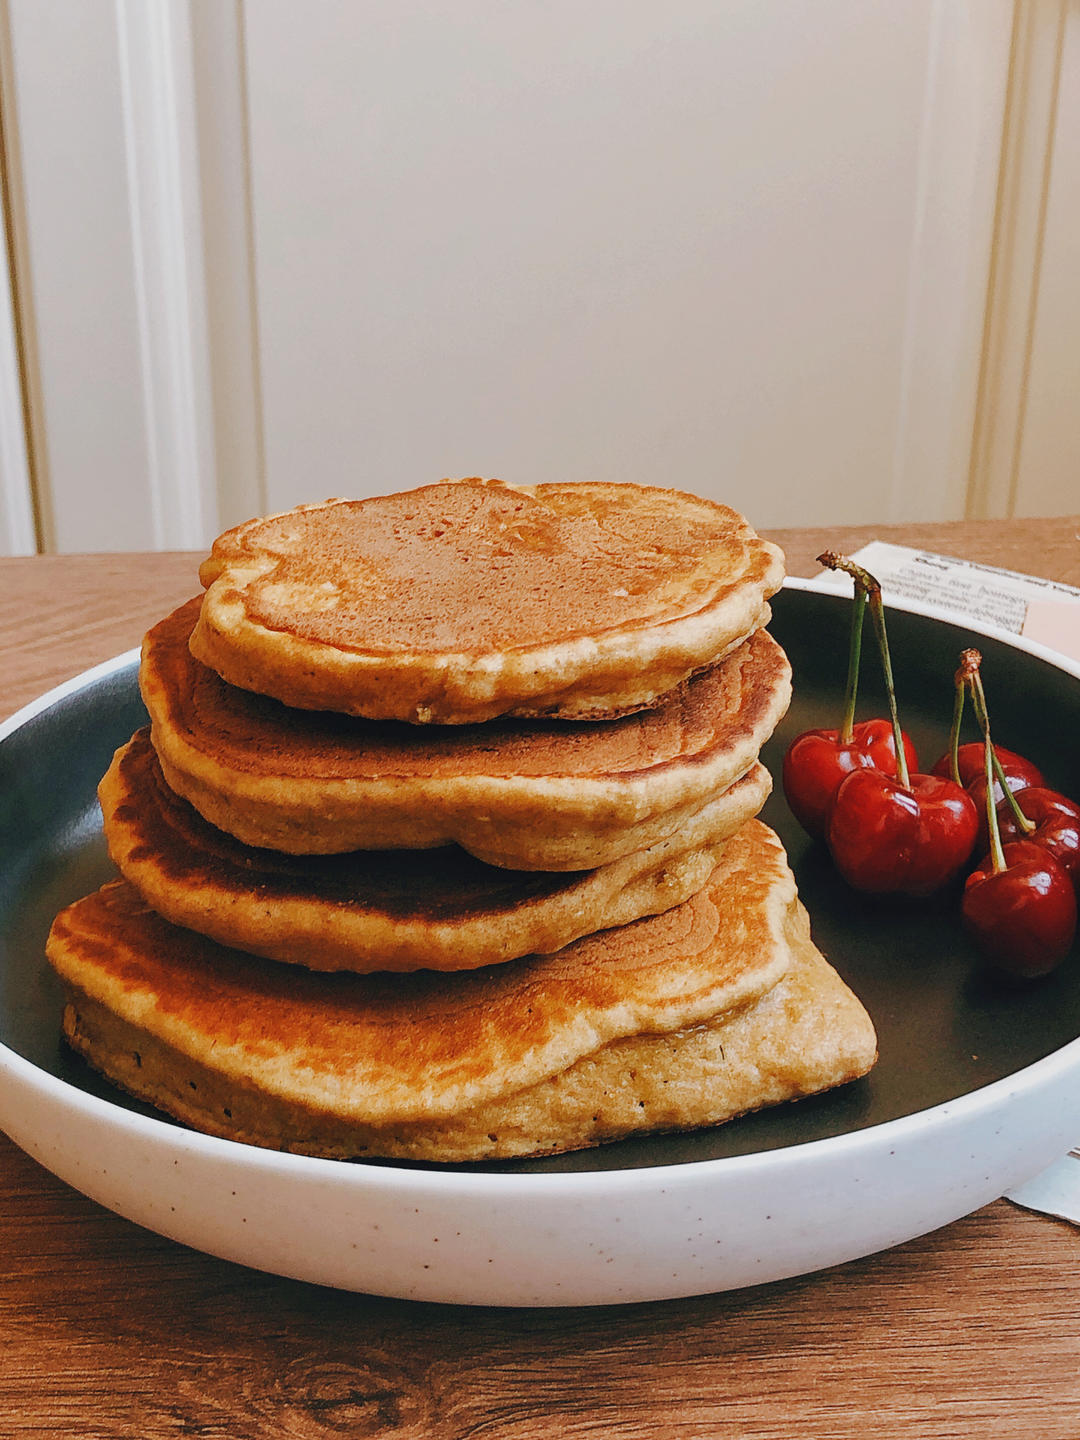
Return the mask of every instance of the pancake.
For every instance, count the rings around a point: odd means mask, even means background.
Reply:
[[[387,971],[472,969],[534,953],[555,951],[585,935],[672,908],[700,890],[713,871],[722,837],[729,833],[731,808],[760,804],[768,790],[768,775],[760,765],[732,788],[749,796],[744,802],[730,792],[707,805],[672,837],[600,868],[583,872],[514,872],[485,865],[456,846],[432,851],[352,852],[344,855],[300,857],[249,847],[207,823],[165,784],[146,728],[117,752],[99,790],[109,851],[120,871],[151,907],[168,920],[255,955],[320,970]]]
[[[778,644],[759,630],[723,661],[694,677],[656,708],[608,722],[495,721],[484,725],[418,728],[395,722],[368,721],[326,712],[299,712],[227,684],[191,656],[187,643],[201,603],[194,599],[149,631],[144,642],[139,684],[152,721],[152,737],[167,783],[214,825],[248,844],[291,853],[327,854],[362,849],[424,849],[455,843],[489,864],[520,870],[568,871],[595,868],[665,840],[750,770],[790,701],[790,667]],[[753,815],[765,797],[753,801],[746,791],[731,813],[728,834]]]
[[[550,957],[532,957],[462,975],[321,975],[259,961],[167,924],[124,881],[114,882],[59,914],[50,935],[47,953],[65,988],[64,1032],[72,1046],[98,1069],[132,1093],[205,1132],[269,1147],[335,1157],[378,1155],[448,1161],[550,1153],[652,1129],[689,1128],[854,1078],[872,1065],[876,1043],[866,1014],[813,948],[781,845],[768,828],[752,821],[725,847],[705,889],[673,911],[583,939]]]
[[[234,685],[276,698],[289,706],[416,723],[466,724],[508,715],[570,719],[609,718],[647,705],[723,655],[768,620],[767,598],[783,583],[783,556],[732,509],[671,489],[612,483],[546,484],[526,488],[472,478],[364,500],[331,500],[248,522],[221,535],[199,573],[207,590],[191,643],[193,654]]]

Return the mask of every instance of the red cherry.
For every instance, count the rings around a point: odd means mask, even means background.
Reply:
[[[992,804],[996,806],[1008,793],[1015,794],[1024,789],[1045,784],[1041,772],[1028,760],[1014,752],[989,744],[989,717],[980,672],[982,657],[978,650],[969,648],[961,652],[959,666],[954,676],[954,706],[949,750],[934,764],[933,773],[944,776],[957,775],[976,807],[979,827],[977,845],[979,853],[984,853],[991,844],[987,808],[987,775],[992,774]],[[965,698],[970,691],[977,721],[983,730],[983,741],[958,745]]]
[[[1044,787],[1031,787],[1022,791],[1018,798],[1022,813],[1036,826],[1032,832],[1022,832],[1007,800],[998,805],[998,819],[1002,841],[1024,840],[1039,846],[1053,855],[1072,881],[1075,890],[1080,894],[1080,805],[1052,790]]]
[[[976,848],[979,854],[985,853],[989,846],[988,820],[986,806],[986,780],[984,773],[972,777],[965,785],[966,791],[976,805],[979,826]],[[1008,787],[1011,792],[1018,795],[1042,783],[1041,778],[1037,781],[1028,778],[1024,772],[1018,773],[1002,757],[1002,765]],[[999,779],[996,775],[993,781],[993,801],[1000,814],[1004,810],[1012,814]],[[1038,774],[1034,767],[1030,765],[1031,774]],[[999,758],[1008,753],[997,750]]]
[[[1009,788],[1014,792],[1029,786],[1042,786],[1045,782],[1041,773],[1029,760],[1000,746],[995,746],[995,752],[1010,783]],[[958,746],[957,757],[961,784],[967,787],[973,780],[984,781],[984,744],[982,740]],[[951,777],[952,773],[950,756],[947,751],[933,766],[932,773],[941,776]],[[1024,783],[1011,784],[1013,778]]]
[[[984,854],[990,845],[986,812],[985,743],[980,741],[959,746],[957,752],[958,767],[962,783],[976,806],[979,826],[976,848],[977,853]],[[1032,763],[1014,752],[995,746],[995,754],[1009,789],[1013,793],[1044,783],[1041,773]],[[952,770],[949,753],[947,752],[935,764],[932,773],[951,776]],[[995,806],[1004,798],[1004,791],[995,767],[993,790]]]
[[[1032,979],[1048,974],[1067,956],[1076,934],[1077,908],[1074,890],[1065,872],[1051,854],[1029,841],[1019,840],[1002,847],[1003,868],[996,868],[990,857],[967,878],[962,903],[963,922],[992,965],[1002,973],[1018,979]]]
[[[893,776],[897,770],[892,724],[886,719],[871,719],[853,725],[850,741],[842,741],[838,729],[805,731],[790,744],[783,761],[782,783],[788,804],[799,823],[814,837],[824,835],[827,807],[841,781],[854,770],[873,767]],[[915,748],[909,738],[904,734],[903,743],[909,767],[914,770],[918,764]]]
[[[826,823],[826,837],[833,859],[845,880],[855,889],[874,894],[897,893],[920,897],[930,895],[956,876],[970,857],[976,836],[977,818],[974,806],[962,788],[946,777],[911,774],[908,787],[875,769],[861,769],[844,779],[834,795]]]

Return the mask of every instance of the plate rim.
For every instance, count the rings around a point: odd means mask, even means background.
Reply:
[[[518,1200],[544,1191],[544,1198],[555,1198],[558,1193],[625,1192],[694,1184],[710,1176],[744,1178],[788,1165],[793,1157],[841,1157],[903,1143],[911,1134],[928,1134],[978,1119],[1012,1091],[1027,1090],[1064,1077],[1080,1062],[1079,1037],[1020,1069],[939,1104],[860,1129],[769,1150],[667,1164],[577,1171],[461,1171],[337,1160],[270,1149],[210,1135],[128,1109],[125,1105],[94,1095],[43,1069],[0,1041],[0,1079],[12,1079],[42,1093],[49,1101],[74,1109],[87,1119],[117,1125],[150,1144],[171,1146],[205,1158],[229,1160],[253,1171],[294,1173],[299,1178],[323,1179],[358,1191],[399,1189],[414,1197],[467,1197],[497,1189]],[[964,629],[1040,660],[1079,680],[1080,663],[1058,651],[992,624],[972,620],[953,609],[891,599],[888,608]],[[0,724],[0,745],[36,717],[66,699],[138,661],[141,647],[136,646],[74,675],[26,703]],[[788,576],[782,588],[843,602],[847,598],[801,577]]]
[[[467,1198],[497,1189],[513,1199],[554,1199],[557,1195],[600,1192],[616,1197],[640,1190],[670,1190],[714,1176],[742,1180],[785,1169],[795,1158],[856,1160],[886,1148],[899,1149],[910,1139],[944,1134],[951,1125],[966,1126],[995,1111],[1000,1100],[1062,1080],[1080,1068],[1080,1036],[1028,1066],[956,1098],[895,1119],[842,1134],[747,1154],[660,1165],[576,1171],[461,1171],[333,1159],[271,1149],[214,1136],[138,1112],[85,1091],[39,1067],[0,1042],[0,1080],[8,1075],[84,1118],[121,1127],[134,1138],[213,1160],[231,1161],[250,1171],[291,1173],[299,1179],[330,1181],[357,1192],[391,1190],[417,1197]]]

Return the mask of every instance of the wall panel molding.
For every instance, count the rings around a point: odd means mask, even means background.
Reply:
[[[159,543],[149,490],[148,423],[144,401],[143,352],[136,292],[130,194],[115,0],[6,0],[10,39],[10,75],[5,76],[5,105],[15,117],[10,136],[20,182],[13,215],[34,465],[45,547],[67,552],[143,549]]]
[[[1041,257],[1066,0],[926,0],[886,8],[839,0],[809,11],[747,0],[722,7],[691,0],[672,23],[643,0],[510,8],[485,0],[447,8],[337,0],[312,8],[274,0],[3,0],[11,15],[11,85],[26,195],[16,234],[24,360],[39,518],[46,543],[61,549],[200,548],[222,527],[281,503],[480,470],[520,479],[671,474],[755,509],[761,523],[1005,514],[1014,505]]]
[[[148,481],[156,545],[164,549],[198,548],[219,530],[195,88],[190,7],[175,0],[115,0],[132,231],[135,285],[148,446]]]
[[[31,475],[25,426],[23,391],[7,239],[4,227],[0,226],[0,555],[31,555],[38,550],[33,501]],[[4,201],[7,205],[5,186]]]
[[[17,148],[8,143],[15,118],[7,101],[11,72],[10,40],[6,4],[0,4],[0,205],[3,213],[0,219],[0,555],[22,555],[36,553],[40,544],[35,514],[33,476],[27,421],[22,352],[20,343],[15,246],[16,214],[18,187],[12,183]]]
[[[1041,248],[1038,299],[1031,344],[1022,437],[1013,498],[1014,513],[1027,516],[1072,514],[1080,507],[1080,294],[1080,4],[1073,0],[1067,15],[1052,164]]]
[[[1068,0],[1017,0],[1012,39],[1008,93],[1001,153],[991,266],[987,291],[981,365],[966,506],[969,519],[1014,514],[1036,319],[1048,198],[1054,148]]]
[[[266,499],[250,155],[244,27],[241,0],[190,0],[194,90],[205,267],[207,334],[212,399],[218,509],[221,526],[236,524],[268,509]]]
[[[255,423],[230,346],[251,352],[233,292],[250,295],[249,245],[240,224],[242,264],[222,264],[224,201],[236,192],[243,221],[244,167],[224,167],[220,155],[244,157],[245,137],[236,4],[218,0],[0,0],[11,38],[4,77],[5,105],[14,118],[10,143],[21,183],[13,208],[19,305],[36,496],[45,547],[64,551],[202,547],[257,490],[257,448],[246,440]],[[218,65],[208,91],[204,72]]]

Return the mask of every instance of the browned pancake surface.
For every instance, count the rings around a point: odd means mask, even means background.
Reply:
[[[786,972],[790,957],[784,928],[796,894],[779,840],[764,826],[751,821],[727,844],[704,891],[670,912],[583,939],[557,953],[448,977],[427,972],[400,976],[318,975],[245,956],[163,922],[125,882],[116,882],[60,912],[49,935],[48,956],[66,984],[185,1054],[243,1082],[375,1123],[440,1116],[537,1082],[621,1036],[663,1032],[700,1023],[764,993]]]
[[[711,873],[741,789],[756,794],[757,776],[749,776],[688,820],[668,839],[600,868],[578,872],[516,872],[483,864],[455,846],[429,851],[370,851],[313,857],[248,846],[208,823],[167,785],[145,729],[117,752],[98,789],[110,854],[125,878],[168,920],[250,953],[322,970],[464,970],[558,949],[588,933],[672,908],[700,889]]]
[[[253,560],[268,569],[244,581],[244,609],[251,622],[319,644],[377,654],[462,652],[474,655],[517,650],[605,632],[658,624],[690,613],[741,585],[767,586],[775,566],[772,553],[734,510],[670,491],[629,485],[547,484],[528,488],[472,479],[381,497],[298,509],[242,526],[220,537],[200,574],[208,585],[230,566],[242,570]],[[312,598],[298,607],[297,593]],[[727,586],[717,573],[733,576]]]
[[[193,655],[233,684],[297,707],[426,725],[460,725],[508,716],[600,721],[647,707],[695,673],[723,657],[770,617],[767,599],[783,582],[783,555],[731,509],[676,490],[603,482],[525,487],[471,478],[365,500],[332,500],[246,523],[220,536],[199,573],[207,589],[190,643]]]
[[[827,1089],[864,1075],[876,1060],[876,1035],[865,1009],[812,944],[805,911],[798,905],[789,914],[786,930],[793,962],[778,983],[757,999],[689,1029],[620,1038],[581,1058],[556,1075],[444,1118],[373,1125],[226,1079],[209,1064],[176,1053],[167,1044],[74,988],[64,1012],[63,1028],[70,1045],[117,1084],[194,1127],[222,1137],[277,1149],[336,1158],[375,1156],[453,1163],[557,1153],[637,1134],[718,1124],[742,1113]]]
[[[124,797],[107,812],[107,828],[121,829],[135,837],[125,850],[128,859],[137,863],[151,859],[165,882],[228,892],[243,884],[267,903],[294,898],[316,899],[327,905],[372,910],[436,922],[497,915],[574,887],[578,873],[516,872],[485,865],[454,845],[428,851],[369,851],[317,856],[296,855],[248,846],[212,826],[166,785],[146,729],[139,731],[120,756],[117,777]]]
[[[501,721],[472,725],[416,727],[402,722],[367,720],[324,711],[297,712],[269,698],[226,684],[213,670],[192,658],[188,644],[202,602],[196,597],[147,632],[140,678],[151,715],[232,771],[297,778],[467,777],[632,776],[700,757],[762,743],[785,706],[790,684],[790,667],[779,645],[761,629],[724,660],[695,676],[655,708],[607,722]]]

